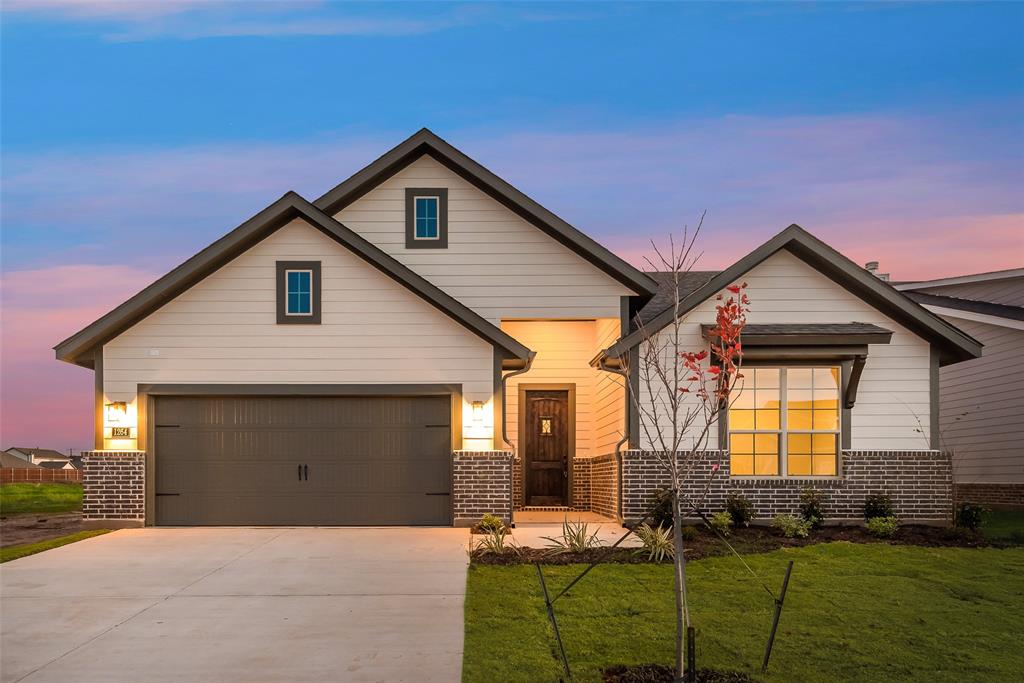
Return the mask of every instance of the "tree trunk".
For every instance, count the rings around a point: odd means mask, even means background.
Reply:
[[[685,677],[686,651],[685,653],[686,631],[689,621],[686,587],[685,558],[681,528],[682,524],[681,506],[677,490],[673,495],[673,542],[675,550],[674,565],[675,572],[676,624],[676,683],[683,683]]]

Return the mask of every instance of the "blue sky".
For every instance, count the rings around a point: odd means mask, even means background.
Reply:
[[[5,432],[28,433],[44,404],[24,400],[41,376],[68,388],[68,400],[86,404],[66,436],[89,433],[87,373],[54,363],[49,348],[292,188],[312,199],[425,125],[606,245],[639,265],[651,239],[679,229],[707,210],[703,268],[723,267],[793,221],[799,223],[858,261],[877,259],[899,278],[934,277],[1024,264],[1024,5],[1018,3],[716,4],[513,3],[481,4],[274,2],[117,2],[109,0],[6,0],[0,18],[2,237],[5,396],[22,396],[22,407],[4,412]]]

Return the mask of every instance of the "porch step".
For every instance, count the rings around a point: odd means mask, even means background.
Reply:
[[[573,511],[573,508],[566,506],[525,506],[519,509],[524,512],[569,512]]]

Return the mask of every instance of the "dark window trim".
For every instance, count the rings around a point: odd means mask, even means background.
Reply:
[[[407,249],[446,249],[448,245],[448,188],[405,188],[405,205],[406,223],[405,236]],[[416,197],[438,197],[438,237],[434,239],[415,239],[415,201]]]
[[[276,302],[277,324],[321,324],[321,296],[322,290],[321,261],[276,261]],[[286,271],[312,271],[311,302],[311,315],[288,315],[286,298]]]

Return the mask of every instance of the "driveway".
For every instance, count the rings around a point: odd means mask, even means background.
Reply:
[[[122,530],[0,565],[0,619],[2,626],[0,677],[4,681],[105,681],[458,681],[461,676],[467,529],[355,528],[151,528]]]

